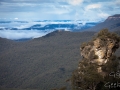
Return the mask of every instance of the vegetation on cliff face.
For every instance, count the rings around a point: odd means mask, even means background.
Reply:
[[[80,48],[81,54],[83,58],[79,63],[78,68],[73,72],[71,80],[72,82],[72,89],[75,90],[119,90],[120,88],[120,69],[119,65],[120,61],[120,58],[119,58],[114,55],[115,51],[119,48],[120,37],[116,34],[108,31],[107,29],[102,29],[94,38],[94,39],[87,43],[83,43]]]

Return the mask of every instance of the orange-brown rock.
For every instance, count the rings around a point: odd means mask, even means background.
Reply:
[[[90,42],[85,44],[80,47],[81,55],[82,57],[86,59],[91,63],[96,63],[98,65],[103,65],[109,61],[109,59],[115,52],[119,47],[120,37],[113,33],[109,32],[107,31],[109,30],[104,29],[106,30],[104,30],[99,33],[98,34],[94,40],[90,41]],[[100,72],[100,68],[99,66],[99,70]]]

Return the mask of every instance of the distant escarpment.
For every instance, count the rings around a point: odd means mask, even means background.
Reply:
[[[119,65],[120,61],[120,58],[115,56],[115,52],[119,47],[120,38],[117,34],[110,32],[109,33],[107,29],[103,29],[105,30],[102,30],[90,41],[86,43],[83,43],[80,48],[82,59],[79,63],[78,68],[78,69],[73,72],[72,80],[73,90],[113,90],[113,89],[109,89],[114,87],[114,89],[115,90],[119,90],[120,88],[117,84],[117,82],[120,82],[119,76],[117,75],[120,75],[120,69]],[[116,85],[111,85],[111,83],[113,83]]]
[[[105,20],[107,21],[111,21],[109,20],[115,21],[119,21],[120,19],[120,14],[116,14],[112,16],[110,16]]]
[[[98,25],[95,26],[91,28],[90,28],[86,30],[95,31],[99,31],[106,28],[110,30],[111,31],[113,31],[120,30],[120,14],[115,14],[117,15],[110,16],[103,22],[98,24]]]

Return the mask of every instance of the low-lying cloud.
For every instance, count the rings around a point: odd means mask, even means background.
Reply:
[[[0,30],[0,37],[9,39],[14,40],[26,38],[36,38],[41,37],[47,34],[47,31],[46,33],[41,31],[35,30]]]

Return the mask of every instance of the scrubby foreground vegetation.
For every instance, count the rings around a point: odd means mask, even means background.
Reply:
[[[78,60],[79,60],[83,59],[82,58],[79,53],[80,52],[79,48],[81,43],[89,41],[96,33],[97,32],[75,32],[59,31],[55,31],[43,37],[28,41],[24,42],[16,42],[0,38],[0,84],[1,90],[14,90],[14,88],[19,90],[51,90],[49,89],[55,90],[54,88],[62,90],[68,89],[69,90],[70,90],[72,85],[73,89],[79,89],[78,86],[77,86],[79,82],[75,82],[78,81],[78,70],[79,69],[75,70],[78,64]],[[83,73],[85,70],[89,71],[84,74],[89,74],[94,73],[99,76],[99,73],[95,72],[97,70],[96,65],[92,65],[85,62],[82,62],[86,65],[87,65],[86,69],[83,69]],[[71,78],[72,83],[66,83],[71,76],[72,74],[72,80]],[[81,77],[84,79],[88,82],[90,78]],[[120,48],[116,53],[118,56],[120,52]],[[86,89],[85,84],[90,84],[87,86],[91,85],[91,83],[87,83],[85,82],[84,86]],[[107,63],[109,64],[105,63],[109,66],[111,66],[111,62]],[[109,68],[104,67],[103,70],[108,70]],[[96,80],[102,78],[100,75],[100,78],[93,78]],[[117,32],[120,36],[120,31],[116,31]],[[97,56],[92,56],[93,58],[97,58]],[[114,58],[112,56],[110,61],[113,60],[114,61],[112,58]],[[81,61],[87,61],[84,57],[85,60]],[[83,82],[82,84],[79,84],[83,86]],[[120,59],[118,58],[116,57],[116,59]],[[116,64],[115,62],[115,66],[117,66]],[[75,71],[75,72],[72,71],[76,70]]]

